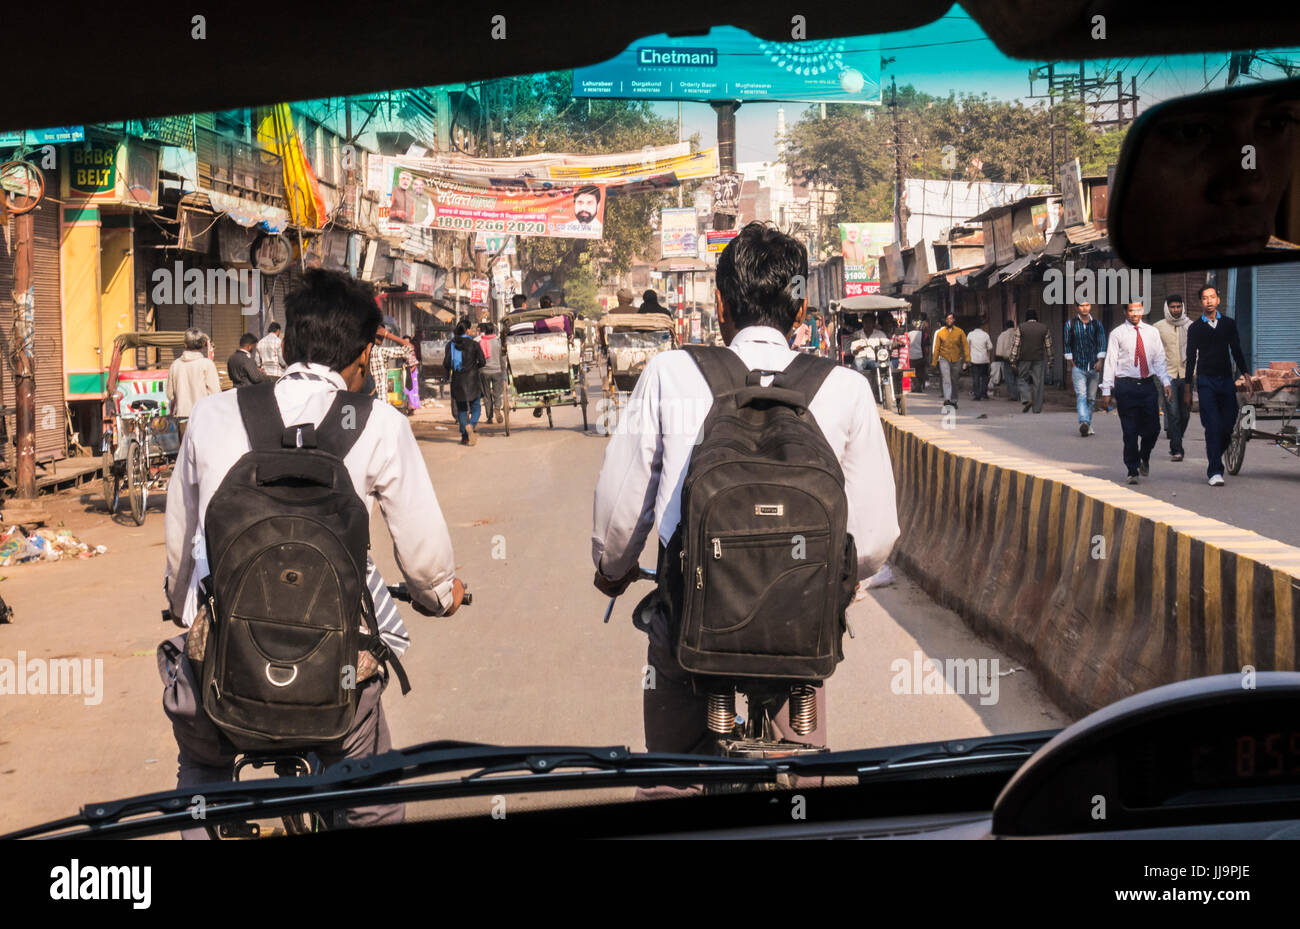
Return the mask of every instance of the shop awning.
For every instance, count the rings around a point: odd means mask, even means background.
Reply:
[[[1034,253],[1017,259],[1010,264],[999,270],[999,281],[1008,281],[1013,279],[1037,262],[1041,256],[1040,253]]]

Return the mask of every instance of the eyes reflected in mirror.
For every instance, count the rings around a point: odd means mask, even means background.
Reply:
[[[1300,80],[1177,100],[1156,108],[1132,131],[1138,135],[1126,145],[1118,193],[1109,210],[1110,232],[1127,264],[1159,271],[1165,266],[1230,259],[1226,264],[1246,264],[1290,251],[1292,260],[1300,260],[1300,199]]]

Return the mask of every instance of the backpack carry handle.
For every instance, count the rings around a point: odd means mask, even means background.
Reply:
[[[296,456],[293,460],[283,458],[275,460],[259,462],[255,472],[256,483],[261,486],[277,483],[290,478],[297,484],[308,483],[327,488],[334,488],[334,470],[329,462],[320,460],[302,460],[302,456]]]
[[[760,402],[767,402],[778,403],[802,411],[807,411],[807,401],[802,393],[790,389],[774,387],[746,387],[735,392],[735,402],[738,407],[748,407]]]

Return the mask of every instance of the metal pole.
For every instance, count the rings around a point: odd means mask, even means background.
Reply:
[[[11,347],[14,376],[16,425],[15,436],[17,496],[21,498],[36,497],[34,430],[35,411],[34,390],[34,338],[33,239],[34,235],[33,214],[29,212],[14,217],[15,234],[14,275],[12,297],[16,339]]]
[[[733,101],[710,101],[710,105],[714,108],[717,115],[717,141],[719,152],[720,173],[724,175],[734,175],[736,171],[735,130],[735,116],[740,103]],[[735,215],[715,212],[713,218],[713,229],[723,230],[732,228],[735,221]]]

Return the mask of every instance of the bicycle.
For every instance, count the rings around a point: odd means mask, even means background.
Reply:
[[[752,759],[828,753],[830,748],[791,741],[778,736],[775,719],[782,705],[789,700],[789,716],[791,727],[797,735],[808,735],[818,728],[815,683],[810,681],[786,681],[749,678],[704,678],[696,675],[696,686],[707,694],[706,726],[717,738],[718,752],[722,757]],[[726,793],[786,789],[792,786],[791,775],[781,774],[773,784],[705,786],[705,793]],[[638,576],[639,580],[657,581],[657,571],[641,567]],[[736,713],[736,694],[745,699],[746,717]],[[603,622],[609,623],[616,598],[611,598]],[[633,615],[634,625],[646,632]]]

